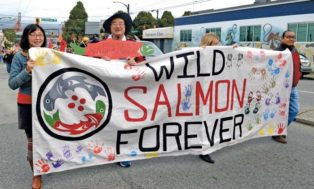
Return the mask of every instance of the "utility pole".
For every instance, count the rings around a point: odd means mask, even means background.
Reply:
[[[130,5],[128,4],[122,3],[124,2],[117,1],[113,1],[113,3],[119,3],[124,5],[127,9],[127,12],[130,16]]]

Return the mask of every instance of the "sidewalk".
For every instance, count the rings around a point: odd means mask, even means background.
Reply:
[[[312,126],[314,126],[314,108],[303,108],[303,109],[301,108],[299,113],[297,117],[296,118],[296,122],[302,123],[305,124]],[[313,73],[304,76],[304,79],[314,80],[314,72],[311,72]]]

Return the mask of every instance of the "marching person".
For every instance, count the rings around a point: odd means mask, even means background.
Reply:
[[[207,33],[202,37],[200,45],[200,47],[206,48],[204,47],[208,46],[215,46],[219,44],[219,37],[213,33]],[[208,153],[207,155],[199,155],[199,156],[202,160],[206,162],[214,164],[213,163],[215,162]]]
[[[19,89],[17,97],[18,113],[18,125],[19,129],[23,129],[25,131],[28,143],[28,150],[27,159],[29,162],[32,169],[33,169],[33,159],[32,154],[33,150],[32,139],[32,109],[31,90],[32,70],[34,66],[34,63],[31,59],[30,61],[28,52],[31,47],[46,47],[47,41],[46,37],[45,32],[42,27],[36,24],[30,24],[25,27],[22,35],[20,45],[22,51],[17,52],[13,58],[11,65],[10,75],[8,83],[10,88],[14,90]],[[40,189],[42,184],[41,176],[33,176],[32,183],[32,189]]]
[[[114,40],[127,41],[134,41],[132,40],[127,38],[127,36],[131,30],[132,26],[132,20],[128,13],[116,13],[109,18],[104,22],[103,26],[106,32],[110,34],[105,40],[110,39]],[[144,61],[146,59],[143,57],[127,57],[127,63],[131,65],[133,65],[137,63],[138,62]],[[131,162],[129,161],[123,161],[118,164],[122,167],[129,167],[131,166]],[[104,59],[109,61],[111,59],[108,57],[101,57]]]
[[[106,38],[106,39],[110,39],[124,41],[135,41],[127,37],[132,27],[132,20],[128,13],[116,13],[106,20],[103,25],[105,32],[109,33],[109,34]],[[145,57],[141,56],[139,57],[127,57],[127,60],[128,64],[134,65],[135,64],[141,62],[145,60]],[[107,60],[111,59],[107,57],[103,57],[103,59]]]
[[[282,36],[281,43],[278,48],[275,49],[279,51],[284,51],[285,49],[289,49],[292,54],[293,64],[293,80],[292,87],[290,95],[289,107],[288,120],[288,126],[294,121],[299,111],[299,97],[298,92],[296,87],[301,77],[300,66],[300,56],[297,50],[294,45],[296,39],[296,35],[295,32],[286,30],[288,31],[283,32]],[[280,143],[286,144],[287,143],[286,136],[273,136],[272,138],[276,141]]]

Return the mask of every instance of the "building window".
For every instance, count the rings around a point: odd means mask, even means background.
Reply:
[[[296,34],[296,40],[299,42],[314,42],[314,23],[297,23],[293,24],[288,24],[288,30],[290,31],[294,31]]]
[[[192,30],[181,30],[180,33],[180,42],[191,42],[192,40]]]
[[[205,32],[208,33],[212,33],[216,34],[219,38],[220,40],[221,38],[221,28],[206,28]]]
[[[244,42],[255,41],[260,41],[261,31],[261,26],[244,26],[240,27],[240,41]]]

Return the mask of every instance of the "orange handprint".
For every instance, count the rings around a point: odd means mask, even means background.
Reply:
[[[45,173],[49,171],[50,169],[50,167],[47,160],[41,159],[42,160],[38,160],[36,164],[35,162],[35,166],[39,167],[41,169],[40,172],[44,172]]]

